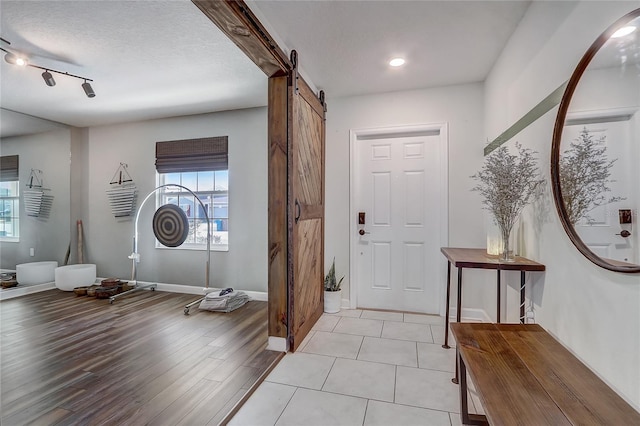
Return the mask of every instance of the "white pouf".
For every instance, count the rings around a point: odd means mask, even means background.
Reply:
[[[19,264],[16,267],[16,279],[19,285],[33,285],[53,282],[55,278],[54,272],[58,265],[58,261],[42,261],[38,262],[34,262]]]
[[[68,265],[56,268],[55,271],[55,284],[58,289],[66,291],[71,291],[77,287],[89,286],[94,284],[96,279],[96,264],[76,264],[74,265]]]

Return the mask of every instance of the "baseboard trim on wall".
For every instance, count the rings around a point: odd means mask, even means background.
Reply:
[[[141,281],[137,281],[142,286],[156,284],[156,290],[159,291],[187,294],[203,295],[207,292],[213,290],[220,290],[222,289],[213,287],[206,289],[203,287],[192,286],[175,284],[157,283]],[[245,293],[253,300],[260,301],[268,301],[268,292],[262,292],[242,290]]]
[[[483,309],[469,308],[462,308],[461,317],[461,321],[476,322],[480,322],[489,323],[493,322],[487,313]],[[456,307],[450,307],[450,321],[456,321]]]
[[[268,344],[266,349],[268,350],[282,352],[288,352],[288,341],[286,338],[282,337],[268,336]]]
[[[0,301],[5,300],[16,298],[25,295],[45,291],[56,288],[54,282],[47,283],[27,286],[18,286],[14,288],[4,289],[0,291]]]
[[[0,291],[0,301],[14,298],[29,294],[45,291],[56,288],[55,282],[42,284],[6,289]],[[187,294],[204,295],[206,289],[202,287],[175,284],[155,283],[157,291]],[[260,301],[268,301],[268,293],[264,292],[241,290],[245,293],[253,300]],[[152,282],[138,281],[139,284],[145,286],[155,284]],[[99,284],[104,278],[97,278],[95,283]],[[345,300],[342,302],[344,307]],[[348,307],[348,300],[346,300],[347,305]],[[211,290],[216,288],[209,288]]]
[[[482,322],[489,323],[493,322],[489,316],[483,309],[469,308],[463,308],[462,313],[461,320],[471,322]],[[349,299],[342,299],[341,304],[341,309],[349,310],[355,308],[351,308]],[[456,319],[456,307],[450,307],[450,321],[455,323]]]

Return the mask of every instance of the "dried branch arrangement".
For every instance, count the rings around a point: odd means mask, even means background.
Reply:
[[[589,223],[594,222],[588,213],[597,207],[625,199],[617,196],[607,197],[606,193],[612,191],[608,184],[612,182],[611,178],[611,170],[617,159],[608,160],[606,153],[606,136],[595,139],[585,127],[577,138],[571,142],[570,147],[564,151],[559,163],[559,171],[562,196],[570,222],[574,225],[583,218]]]
[[[509,249],[508,244],[509,236],[518,217],[526,205],[533,201],[544,181],[539,175],[534,151],[524,148],[516,142],[517,155],[510,154],[506,146],[502,146],[486,157],[485,163],[480,171],[471,177],[479,182],[472,190],[480,193],[483,197],[484,208],[491,212],[501,232],[504,245],[504,257],[509,257]]]

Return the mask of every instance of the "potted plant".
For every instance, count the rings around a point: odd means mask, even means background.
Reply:
[[[500,229],[503,244],[501,260],[506,261],[513,261],[513,253],[509,245],[509,237],[516,221],[522,210],[539,194],[539,190],[545,181],[539,177],[534,151],[523,148],[520,144],[515,143],[519,155],[511,155],[505,146],[500,147],[487,157],[481,171],[471,177],[479,182],[472,190],[480,192],[484,199],[483,204],[493,215],[496,223]]]
[[[335,258],[334,258],[330,269],[324,280],[324,313],[336,313],[340,311],[341,301],[341,284],[344,278],[344,276],[338,281],[336,280],[335,267]]]

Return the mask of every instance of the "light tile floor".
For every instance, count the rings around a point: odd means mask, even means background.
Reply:
[[[296,353],[287,354],[228,424],[246,426],[281,425],[314,426],[345,425],[396,425],[409,426],[416,425],[455,426],[460,425],[458,386],[451,382],[455,369],[455,342],[450,335],[451,350],[443,349],[444,317],[404,313],[360,310],[343,310],[337,314],[323,314]],[[473,390],[473,385],[470,381],[470,412],[483,413],[480,403]]]

